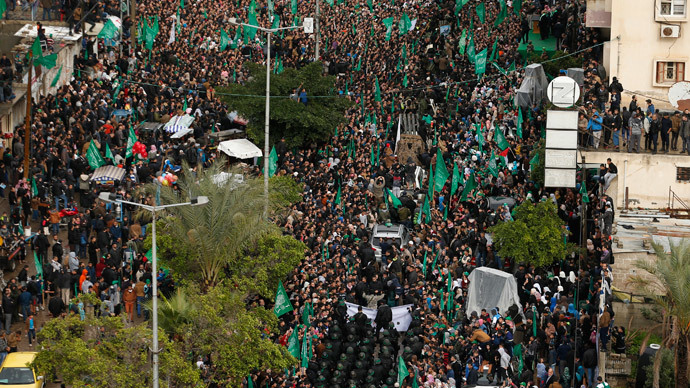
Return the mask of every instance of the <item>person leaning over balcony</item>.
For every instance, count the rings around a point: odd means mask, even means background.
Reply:
[[[634,112],[628,123],[628,127],[630,128],[630,139],[628,143],[628,152],[632,152],[639,153],[640,147],[640,143],[642,135],[644,131],[643,123],[638,112]]]

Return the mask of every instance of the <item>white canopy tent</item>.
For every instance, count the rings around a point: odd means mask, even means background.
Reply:
[[[230,140],[224,141],[220,143],[218,149],[223,152],[227,154],[228,156],[240,159],[247,159],[256,157],[260,157],[263,155],[261,149],[260,149],[250,141],[246,139],[236,139],[234,140]]]
[[[483,309],[489,311],[497,306],[500,310],[500,313],[505,317],[508,310],[512,305],[516,305],[521,316],[523,315],[518,293],[516,278],[510,273],[487,267],[480,267],[473,270],[469,276],[470,285],[468,291],[466,310],[466,315],[469,317],[473,311],[479,312]]]

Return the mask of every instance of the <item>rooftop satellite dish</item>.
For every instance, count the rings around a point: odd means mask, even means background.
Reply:
[[[668,98],[671,105],[680,110],[690,109],[690,82],[685,81],[675,83],[671,86],[668,92]]]

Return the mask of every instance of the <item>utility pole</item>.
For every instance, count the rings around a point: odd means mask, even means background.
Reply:
[[[30,47],[29,54],[30,58],[29,61],[29,65],[27,86],[26,99],[26,105],[24,150],[24,170],[23,177],[28,180],[30,166],[29,162],[30,152],[30,146],[31,136],[30,136],[32,101],[32,78],[33,60],[34,62],[33,54]]]
[[[316,0],[316,6],[315,29],[316,34],[315,41],[315,61],[318,61],[320,57],[319,53],[320,43],[320,7],[320,0]]]
[[[270,118],[270,86],[271,64],[271,44],[272,30],[265,30],[267,34],[267,47],[266,70],[266,80],[265,103],[265,124],[264,154],[263,158],[264,164],[264,170],[263,174],[264,178],[264,194],[265,198],[264,207],[264,218],[268,217],[269,170],[269,156],[270,152],[269,145],[269,136],[270,132],[269,128]]]

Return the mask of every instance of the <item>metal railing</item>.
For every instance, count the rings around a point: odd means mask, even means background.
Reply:
[[[671,217],[678,218],[690,218],[690,207],[674,192],[669,185],[669,203],[668,210]],[[676,208],[676,203],[678,203],[681,207]]]

